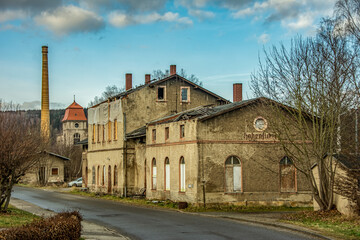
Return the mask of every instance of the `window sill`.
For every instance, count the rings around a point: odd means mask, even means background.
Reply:
[[[186,192],[184,191],[180,191],[177,193],[181,194],[185,194]]]
[[[166,100],[158,100],[157,98],[156,102],[162,103],[166,103],[168,101]]]
[[[242,194],[243,192],[244,191],[241,191],[237,192],[227,192],[223,193],[226,195],[233,195]]]

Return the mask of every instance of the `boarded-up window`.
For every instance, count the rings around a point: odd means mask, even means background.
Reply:
[[[292,161],[289,157],[285,156],[285,157],[281,159],[280,164],[280,191],[283,192],[295,192],[296,190],[296,181],[295,168]]]
[[[108,123],[108,141],[111,141],[111,133],[112,125],[110,121]]]
[[[185,161],[183,157],[181,157],[180,160],[180,192],[185,192],[186,187],[185,186]]]
[[[95,184],[95,166],[93,166],[92,169],[92,184]]]
[[[93,123],[93,131],[92,140],[93,144],[95,141],[96,127],[95,123],[94,125]]]
[[[156,189],[157,185],[156,179],[157,173],[156,163],[156,159],[154,158],[152,161],[152,189]]]
[[[114,186],[117,186],[118,184],[118,172],[116,164],[114,167]]]
[[[51,170],[51,174],[54,175],[58,175],[59,171],[59,169],[57,168],[52,168]]]
[[[242,173],[241,167],[241,163],[238,157],[234,156],[231,156],[226,160],[225,165],[225,192],[241,192],[242,190],[241,171]]]
[[[117,125],[117,121],[115,118],[114,123],[114,140],[117,140],[118,138],[117,134],[118,135]]]
[[[170,190],[170,167],[169,158],[166,158],[165,161],[165,190],[168,191]]]
[[[103,171],[102,182],[103,187],[105,185],[106,173],[106,169],[104,164],[103,169]]]

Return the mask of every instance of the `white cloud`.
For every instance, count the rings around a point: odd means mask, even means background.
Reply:
[[[207,11],[196,9],[190,9],[189,12],[190,15],[196,17],[201,20],[203,20],[213,18],[215,17],[215,13],[211,12],[212,11]]]
[[[104,22],[102,18],[96,14],[90,11],[82,9],[72,5],[60,7],[50,12],[46,11],[35,17],[34,19],[37,24],[43,26],[57,35],[66,35],[70,33],[83,32],[95,32],[101,29],[105,26]]]
[[[265,44],[270,41],[270,35],[268,34],[264,33],[258,37],[258,42],[262,44]]]
[[[4,22],[19,19],[25,19],[27,17],[27,13],[26,15],[25,11],[19,10],[3,10],[5,11],[0,11],[0,22]]]
[[[130,15],[123,13],[117,12],[113,12],[111,13],[110,13],[108,18],[110,23],[111,24],[116,27],[124,27],[129,25],[144,24],[148,24],[161,21],[166,22],[173,22],[178,24],[187,25],[192,25],[193,23],[191,19],[187,17],[179,17],[179,13],[167,12],[163,15],[161,15],[157,13],[153,13],[145,15]]]
[[[331,14],[336,0],[305,0],[301,1],[295,0],[267,0],[263,1],[257,1],[250,6],[238,9],[232,13],[232,17],[236,19],[251,16],[258,19],[261,18],[266,22],[274,22],[276,21],[281,22],[282,26],[283,26],[291,30],[297,31],[306,29],[313,28],[316,21],[319,17],[324,16]]]

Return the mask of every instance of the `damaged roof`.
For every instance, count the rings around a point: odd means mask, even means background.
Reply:
[[[146,126],[144,126],[142,127],[137,129],[127,134],[126,133],[126,138],[130,139],[132,138],[145,137],[146,135]]]
[[[147,86],[157,85],[174,78],[179,79],[193,86],[194,88],[199,89],[213,96],[219,100],[229,103],[230,101],[225,99],[222,97],[192,82],[184,78],[177,74],[174,74],[159,80],[154,79],[149,83],[142,85],[139,86],[135,88],[132,88],[119,94],[109,98],[106,100],[91,107],[89,108],[93,108],[99,105],[108,101],[109,100],[119,99],[124,97],[143,88]]]
[[[148,123],[150,125],[160,124],[165,123],[174,122],[183,120],[187,120],[196,118],[200,120],[201,121],[232,111],[249,105],[250,104],[260,101],[267,100],[266,98],[262,97],[260,98],[256,98],[228,104],[218,106],[210,105],[202,106],[198,107],[182,112],[175,114],[162,118],[156,120]]]

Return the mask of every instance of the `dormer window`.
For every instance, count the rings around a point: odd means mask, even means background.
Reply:
[[[181,87],[180,92],[181,102],[190,102],[190,87]]]
[[[165,101],[166,99],[166,87],[164,86],[158,86],[157,89],[157,100],[160,101]]]

